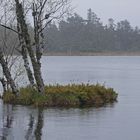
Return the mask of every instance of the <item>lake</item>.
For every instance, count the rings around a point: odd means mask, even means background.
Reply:
[[[140,126],[140,57],[138,56],[105,56],[101,56],[61,57],[52,57],[48,57],[43,57],[42,62],[42,68],[43,76],[45,83],[49,84],[53,84],[84,83],[100,83],[113,88],[119,93],[118,102],[114,104],[105,106],[100,108],[78,108],[80,109],[73,108],[69,109],[59,108],[37,109],[33,107],[15,106],[3,104],[0,100],[0,140],[140,140],[140,134],[139,130]]]

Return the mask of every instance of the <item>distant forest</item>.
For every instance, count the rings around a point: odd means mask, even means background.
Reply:
[[[137,27],[133,28],[128,20],[123,20],[117,23],[116,24],[112,18],[108,19],[108,23],[107,25],[103,25],[103,24],[95,13],[90,9],[88,9],[87,14],[87,19],[83,19],[81,16],[76,13],[64,20],[61,20],[58,24],[52,23],[46,28],[45,33],[46,48],[45,53],[49,52],[56,53],[67,53],[84,52],[88,53],[101,52],[135,52],[140,51],[140,29]]]
[[[98,53],[123,52],[127,53],[132,52],[140,52],[140,29],[137,27],[132,27],[129,21],[127,20],[123,20],[117,23],[111,18],[108,21],[107,25],[104,25],[101,21],[99,17],[90,9],[88,9],[87,12],[87,18],[85,19],[76,13],[66,19],[60,20],[59,23],[50,23],[44,31],[45,48],[44,52],[45,54],[49,53],[54,55],[58,53],[62,54],[70,55],[82,53]],[[11,54],[14,50],[14,53],[19,54],[18,52],[18,44],[19,46],[18,38],[14,32],[7,30],[7,31],[2,27],[0,27],[0,46],[6,46],[6,48],[2,47],[4,53]],[[29,30],[33,41],[33,28],[29,24]],[[17,49],[13,49],[16,47]]]

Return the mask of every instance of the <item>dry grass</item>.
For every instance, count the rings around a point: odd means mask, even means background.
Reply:
[[[118,94],[111,88],[107,88],[103,85],[98,84],[94,85],[85,84],[75,85],[77,84],[73,84],[71,85],[49,85],[45,87],[45,91],[46,91],[45,95],[41,95],[34,90],[29,87],[23,88],[20,89],[20,93],[18,96],[14,96],[11,92],[8,92],[4,94],[3,99],[5,103],[19,104],[24,105],[47,106],[45,107],[71,107],[90,106],[102,106],[108,103],[112,103],[116,101],[117,99]]]

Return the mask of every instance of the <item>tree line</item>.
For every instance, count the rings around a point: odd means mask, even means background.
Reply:
[[[87,14],[87,19],[82,18],[81,16],[76,13],[64,20],[62,20],[57,24],[53,23],[48,26],[44,32],[46,43],[46,47],[45,52],[54,52],[52,53],[59,52],[65,53],[86,52],[90,52],[88,53],[95,52],[131,52],[140,51],[140,29],[137,27],[133,28],[128,20],[123,20],[117,23],[115,23],[115,22],[112,18],[108,19],[108,24],[104,26],[100,19],[92,10],[93,9],[88,9]]]

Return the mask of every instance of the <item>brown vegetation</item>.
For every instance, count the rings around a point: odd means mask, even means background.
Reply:
[[[20,89],[20,93],[18,96],[14,95],[10,92],[5,93],[3,97],[4,102],[7,103],[17,104],[24,105],[44,106],[47,107],[73,107],[88,106],[92,106],[97,107],[102,106],[106,104],[115,102],[117,100],[117,96],[118,94],[111,88],[106,88],[105,86],[97,84],[95,85],[84,84],[78,85],[72,84],[74,85],[64,85],[66,86],[61,85],[57,85],[53,86],[54,85],[45,86],[45,95],[41,95],[35,90],[29,87],[23,88]]]

